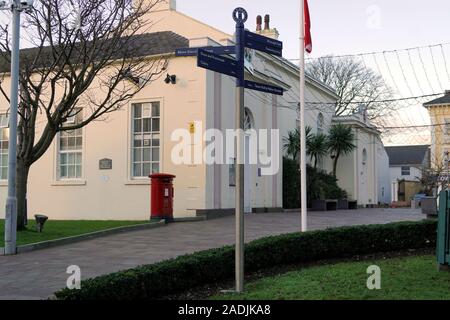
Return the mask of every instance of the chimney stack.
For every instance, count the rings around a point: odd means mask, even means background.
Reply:
[[[445,94],[444,92],[445,95],[450,95],[450,90],[445,90]]]
[[[270,15],[268,14],[266,14],[264,20],[265,24],[264,25],[264,31],[270,30]]]
[[[256,32],[257,33],[264,36],[269,37],[273,39],[277,39],[279,38],[279,34],[276,28],[271,29],[270,26],[270,15],[266,14],[264,18],[264,29],[262,29],[262,16],[258,15],[257,17],[257,21]]]
[[[262,30],[262,16],[260,15],[258,15],[256,19],[256,30],[257,32]]]

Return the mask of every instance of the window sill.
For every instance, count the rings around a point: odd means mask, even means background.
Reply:
[[[1,180],[0,183],[0,187],[7,187],[8,186],[8,182],[5,180]]]
[[[52,186],[84,186],[87,184],[86,180],[61,180],[59,181],[53,181],[51,185]]]
[[[150,179],[137,179],[135,180],[129,180],[125,182],[125,185],[151,185],[151,183]]]

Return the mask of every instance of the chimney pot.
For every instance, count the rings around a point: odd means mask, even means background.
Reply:
[[[257,23],[256,30],[257,31],[261,31],[262,29],[262,16],[260,15],[258,15],[256,19],[256,25]]]
[[[265,23],[264,30],[270,30],[270,15],[268,14],[266,14],[264,19]]]

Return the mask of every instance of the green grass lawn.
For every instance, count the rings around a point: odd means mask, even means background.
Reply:
[[[280,300],[345,300],[349,299],[362,300],[423,300],[446,300],[450,299],[450,272],[438,272],[435,256],[415,256],[374,261],[339,263],[335,264],[312,267],[276,276],[264,278],[250,283],[246,286],[246,292],[241,295],[217,295],[211,299],[222,299],[239,300],[244,299],[253,300],[257,299]],[[369,276],[366,272],[369,265],[378,265],[381,269],[381,290],[371,290],[367,289],[366,283]]]
[[[17,244],[21,245],[40,242],[50,240],[79,235],[118,227],[147,223],[150,221],[56,221],[50,220],[46,222],[43,233],[37,233],[35,227],[35,221],[30,221],[27,230],[18,232],[17,240]],[[0,220],[0,247],[4,247],[4,220]]]

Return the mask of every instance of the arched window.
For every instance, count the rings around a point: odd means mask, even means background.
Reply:
[[[324,132],[324,117],[322,113],[319,113],[317,120],[317,131],[320,135],[321,134]]]
[[[244,115],[244,131],[247,131],[255,128],[255,125],[253,115],[249,108],[245,108]]]

